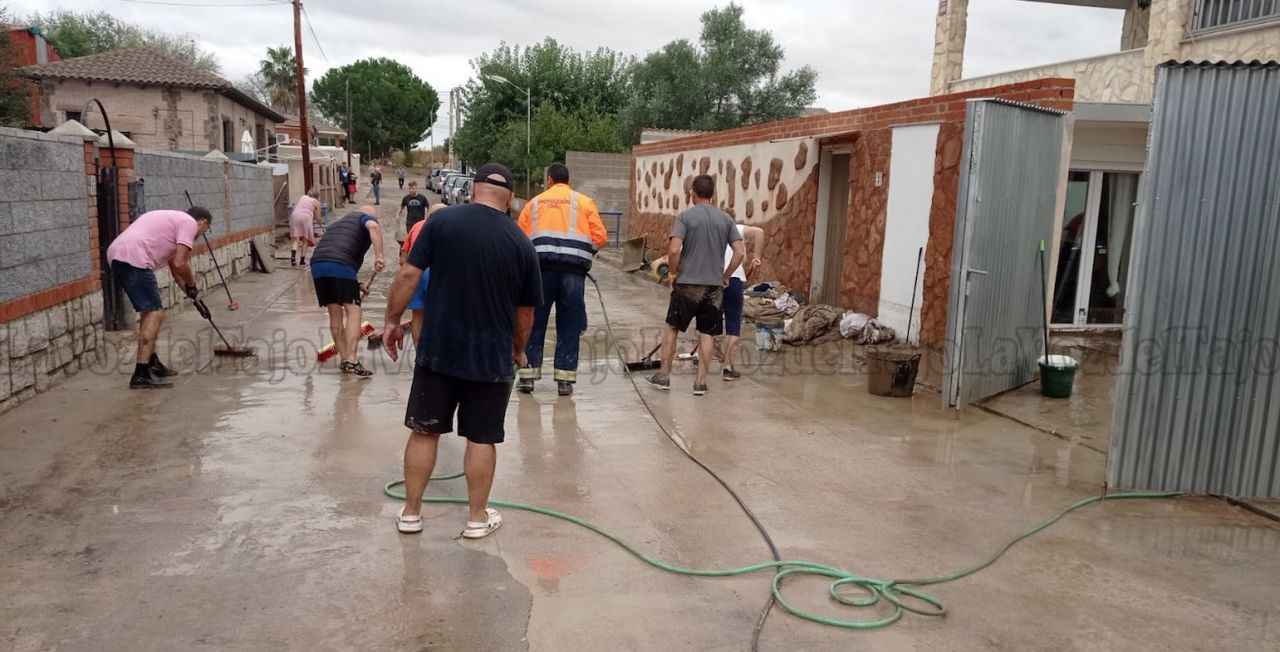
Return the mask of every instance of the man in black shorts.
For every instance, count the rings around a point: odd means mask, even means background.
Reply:
[[[496,444],[504,441],[504,419],[517,367],[526,366],[525,348],[533,325],[534,310],[542,301],[539,261],[532,243],[507,214],[513,196],[510,170],[499,164],[490,163],[480,167],[473,178],[473,203],[442,209],[423,225],[390,289],[382,341],[393,361],[397,360],[404,336],[400,318],[418,286],[424,269],[432,271],[424,304],[434,307],[425,313],[405,420],[411,432],[404,454],[405,504],[395,521],[402,534],[422,531],[421,500],[435,464],[440,434],[452,432],[455,411],[458,419],[458,434],[467,439],[464,465],[469,501],[469,517],[461,536],[470,539],[486,537],[503,523],[499,512],[487,506],[496,464]]]
[[[699,338],[698,369],[693,391],[697,397],[707,393],[706,378],[710,360],[715,351],[714,337],[723,332],[723,289],[728,286],[731,275],[743,261],[745,253],[741,235],[731,217],[713,205],[716,182],[711,176],[701,175],[694,178],[692,184],[693,206],[678,216],[671,232],[668,251],[668,261],[674,282],[661,343],[661,370],[648,378],[648,382],[663,390],[670,390],[670,373],[678,336],[695,320]],[[731,247],[732,255],[726,266],[724,254],[726,247]]]
[[[340,357],[340,371],[363,379],[371,376],[373,372],[362,366],[358,358],[358,345],[361,335],[362,314],[360,303],[369,290],[358,282],[358,274],[367,253],[372,246],[375,254],[374,271],[381,271],[386,266],[382,233],[376,218],[377,208],[365,205],[328,226],[313,251],[311,268],[318,304],[328,310],[331,334]]]

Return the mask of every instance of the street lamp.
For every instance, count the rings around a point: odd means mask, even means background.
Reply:
[[[483,79],[503,83],[509,85],[518,90],[522,90],[526,95],[526,164],[531,158],[531,90],[528,88],[524,88],[504,77],[496,74],[488,74],[480,76]],[[526,201],[530,200],[531,188],[530,189],[531,177],[531,171],[527,164],[526,171]]]

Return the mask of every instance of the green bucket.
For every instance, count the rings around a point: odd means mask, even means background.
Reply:
[[[1038,361],[1041,379],[1041,392],[1043,396],[1054,398],[1068,398],[1072,395],[1074,379],[1079,367],[1077,361],[1069,356],[1061,355],[1042,356]]]

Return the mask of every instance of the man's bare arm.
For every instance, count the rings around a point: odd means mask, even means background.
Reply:
[[[670,275],[674,278],[677,274],[682,250],[683,238],[673,236],[669,240],[668,252],[667,252],[669,271]]]
[[[190,267],[189,261],[192,249],[182,244],[178,245],[173,258],[169,263],[169,267],[173,276],[181,285],[184,289],[195,285],[194,277]]]
[[[518,357],[526,351],[526,347],[532,330],[534,319],[534,312],[535,308],[532,306],[518,306],[517,310],[513,341],[513,356]]]

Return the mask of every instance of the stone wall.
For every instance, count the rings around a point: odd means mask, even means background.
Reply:
[[[892,131],[887,129],[860,132],[853,142],[850,155],[850,202],[842,271],[841,305],[869,315],[878,314],[889,185],[889,164],[892,145]],[[882,174],[880,186],[876,186],[875,179],[877,173]]]
[[[92,293],[37,311],[19,319],[0,324],[0,414],[98,362],[104,340],[102,293]]]
[[[11,129],[0,129],[0,168],[7,180],[0,188],[0,304],[68,284],[89,277],[93,272],[93,258],[88,255],[89,239],[85,211],[91,187],[86,176],[83,140]]]
[[[964,140],[964,125],[958,122],[942,123],[939,129],[933,186],[934,190],[929,219],[929,237],[926,247],[921,309],[920,344],[928,347],[941,348],[945,341],[950,289],[950,278],[960,175],[960,165]]]

